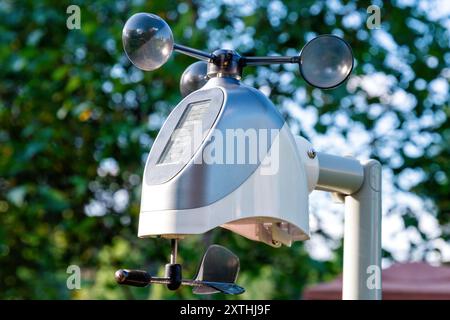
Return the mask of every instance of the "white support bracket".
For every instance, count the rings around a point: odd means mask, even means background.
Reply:
[[[362,163],[364,170],[364,177],[363,184],[358,191],[345,197],[345,219],[344,242],[343,287],[343,299],[348,300],[362,299],[365,300],[381,300],[382,295],[381,284],[381,170],[381,166],[379,162],[375,160],[369,160]]]
[[[381,264],[381,165],[377,160],[371,160],[360,162],[352,158],[334,156],[322,153],[317,153],[319,164],[319,176],[316,189],[337,193],[342,195],[338,198],[344,198],[345,208],[344,249],[343,278],[343,300],[380,300],[382,296]]]

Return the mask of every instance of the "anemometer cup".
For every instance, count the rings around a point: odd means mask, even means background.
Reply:
[[[172,32],[167,23],[162,19],[156,15],[149,13],[137,13],[128,19],[123,29],[122,36],[122,40],[125,52],[130,61],[138,68],[147,71],[153,71],[165,64],[172,54],[174,43]]]
[[[351,48],[347,42],[340,38],[334,35],[320,35],[307,43],[301,51],[299,64],[301,74],[305,81],[312,86],[322,89],[332,89],[342,84],[349,76],[353,68],[353,56]]]

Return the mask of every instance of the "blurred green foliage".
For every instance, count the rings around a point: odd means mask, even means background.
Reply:
[[[173,293],[160,286],[147,289],[122,287],[115,284],[113,274],[120,267],[143,268],[161,276],[169,254],[168,240],[138,239],[136,235],[140,193],[140,179],[147,153],[163,119],[180,99],[178,84],[183,70],[194,60],[176,53],[160,70],[144,73],[131,66],[122,50],[121,31],[126,19],[136,12],[152,12],[164,18],[171,25],[176,41],[200,49],[208,49],[213,31],[218,29],[228,40],[238,36],[234,30],[237,22],[253,29],[254,45],[237,49],[249,55],[283,54],[287,48],[300,49],[311,31],[320,34],[340,30],[351,45],[358,63],[354,72],[358,75],[368,73],[364,66],[395,76],[398,86],[416,96],[417,104],[411,112],[394,111],[401,126],[408,116],[419,117],[428,112],[449,115],[448,101],[437,103],[428,100],[427,92],[414,86],[414,79],[424,79],[427,83],[438,77],[450,61],[443,56],[448,49],[448,32],[438,23],[415,11],[414,7],[403,7],[384,2],[382,24],[401,47],[408,51],[409,65],[415,73],[410,81],[385,63],[387,51],[372,41],[368,29],[366,38],[358,33],[365,25],[357,29],[347,28],[342,24],[344,13],[336,13],[322,1],[285,1],[286,14],[273,15],[273,1],[260,1],[252,14],[241,13],[236,7],[245,7],[230,1],[188,1],[181,3],[173,1],[4,1],[0,2],[0,197],[0,299],[55,299],[83,298],[87,299],[208,298],[193,296],[188,287]],[[341,248],[336,249],[335,260],[328,262],[314,261],[300,242],[289,248],[275,249],[219,229],[202,236],[192,236],[181,242],[181,256],[185,276],[193,276],[202,254],[209,244],[218,243],[229,248],[241,258],[240,284],[247,288],[247,293],[236,298],[277,299],[298,299],[305,285],[334,278],[341,270]],[[407,168],[422,168],[429,178],[414,187],[414,192],[432,200],[441,223],[449,223],[450,204],[448,176],[450,172],[450,128],[447,120],[419,131],[437,136],[420,157],[411,157],[400,148],[402,163],[394,167],[379,151],[385,142],[384,137],[373,135],[373,155],[398,173]],[[368,112],[339,104],[340,100],[349,94],[344,86],[336,90],[320,93],[322,102],[318,109],[319,115],[332,115],[339,109],[371,131],[377,121]],[[277,66],[272,68],[248,69],[245,76],[254,80],[255,86],[270,85],[272,100],[279,105],[299,87],[305,87],[310,104],[316,93],[297,76],[286,89],[275,79],[258,76],[261,70],[282,70]],[[411,17],[425,24],[434,40],[422,48],[414,44],[422,36],[404,23]],[[66,288],[67,267],[72,264],[80,265],[82,272],[82,289],[70,291]],[[68,30],[66,9],[72,3],[81,7],[81,30]],[[124,190],[130,195],[127,208],[116,208],[113,197]],[[97,216],[86,214],[91,203],[101,203],[105,213]],[[199,22],[200,14],[209,10],[216,15],[204,25]],[[108,158],[119,169],[102,172],[101,164]],[[364,14],[370,1],[360,1],[352,8]],[[437,58],[438,67],[428,68],[425,58],[430,55]],[[330,126],[317,121],[315,131],[325,133]],[[366,98],[369,104],[390,105],[377,98]],[[292,123],[299,122],[281,107],[284,116]],[[412,137],[404,136],[406,144]],[[212,298],[231,298],[217,295]],[[360,87],[353,97],[362,92]],[[448,240],[448,232],[443,235]]]

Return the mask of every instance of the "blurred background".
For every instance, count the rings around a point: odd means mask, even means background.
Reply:
[[[0,299],[176,299],[180,298],[275,299],[299,299],[305,287],[335,278],[342,270],[343,205],[332,202],[328,195],[315,191],[311,197],[311,241],[277,249],[219,229],[181,241],[180,253],[185,277],[193,276],[204,250],[212,243],[224,245],[240,256],[241,270],[238,282],[248,290],[241,296],[194,296],[188,287],[172,292],[161,286],[142,288],[120,287],[114,281],[114,271],[120,267],[143,268],[161,276],[170,251],[168,240],[137,239],[141,176],[150,147],[164,120],[180,99],[179,80],[184,69],[196,60],[175,53],[161,69],[144,73],[131,65],[122,50],[121,31],[126,19],[136,12],[153,12],[169,22],[177,43],[211,51],[220,48],[233,48],[246,55],[295,55],[307,41],[320,34],[332,33],[342,37],[353,47],[356,68],[347,83],[335,90],[324,91],[307,86],[294,65],[246,68],[243,81],[259,89],[274,102],[295,133],[307,138],[320,150],[341,155],[350,154],[361,159],[372,157],[383,163],[383,268],[397,262],[424,261],[432,265],[450,263],[450,117],[449,96],[450,64],[450,6],[448,1],[421,1],[417,0],[383,1],[212,0],[208,1],[26,1],[0,0]],[[78,265],[81,270],[81,290],[69,290],[66,285],[68,265]],[[66,9],[71,5],[78,5],[81,13],[80,29],[68,30]],[[368,28],[366,23],[371,14],[366,11],[371,4],[381,8],[381,25],[377,28]]]

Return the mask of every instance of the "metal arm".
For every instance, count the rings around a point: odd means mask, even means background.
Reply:
[[[334,156],[322,153],[317,153],[319,164],[319,176],[316,189],[338,193],[345,204],[344,251],[343,274],[343,299],[348,300],[360,299],[365,300],[380,300],[382,292],[381,279],[381,164],[375,160],[360,162],[349,158]]]
[[[273,64],[295,63],[299,63],[300,59],[300,56],[265,56],[261,57],[240,57],[240,62],[242,66],[253,66]],[[174,44],[173,49],[176,51],[195,58],[205,61],[209,61],[215,59],[216,57],[214,54],[205,52],[200,50],[185,46],[184,45]]]
[[[357,191],[363,183],[364,177],[364,171],[359,161],[355,159],[347,157],[342,157],[319,152],[317,152],[317,155],[319,163],[319,176],[316,189],[325,191],[334,192],[345,195],[349,195]]]
[[[174,44],[173,49],[176,51],[195,58],[205,61],[210,61],[210,60],[215,58],[215,56],[211,53],[209,53],[199,50],[185,46],[177,44]]]
[[[244,66],[254,66],[263,65],[274,64],[295,63],[299,63],[301,57],[297,56],[266,56],[264,57],[242,57],[242,62]]]
[[[239,62],[242,67],[247,66],[253,66],[274,64],[295,63],[299,63],[300,59],[300,56],[264,56],[262,57],[239,57]],[[209,62],[217,58],[213,53],[209,53],[189,47],[177,44],[174,44],[173,49],[176,51],[195,58],[201,60]]]

